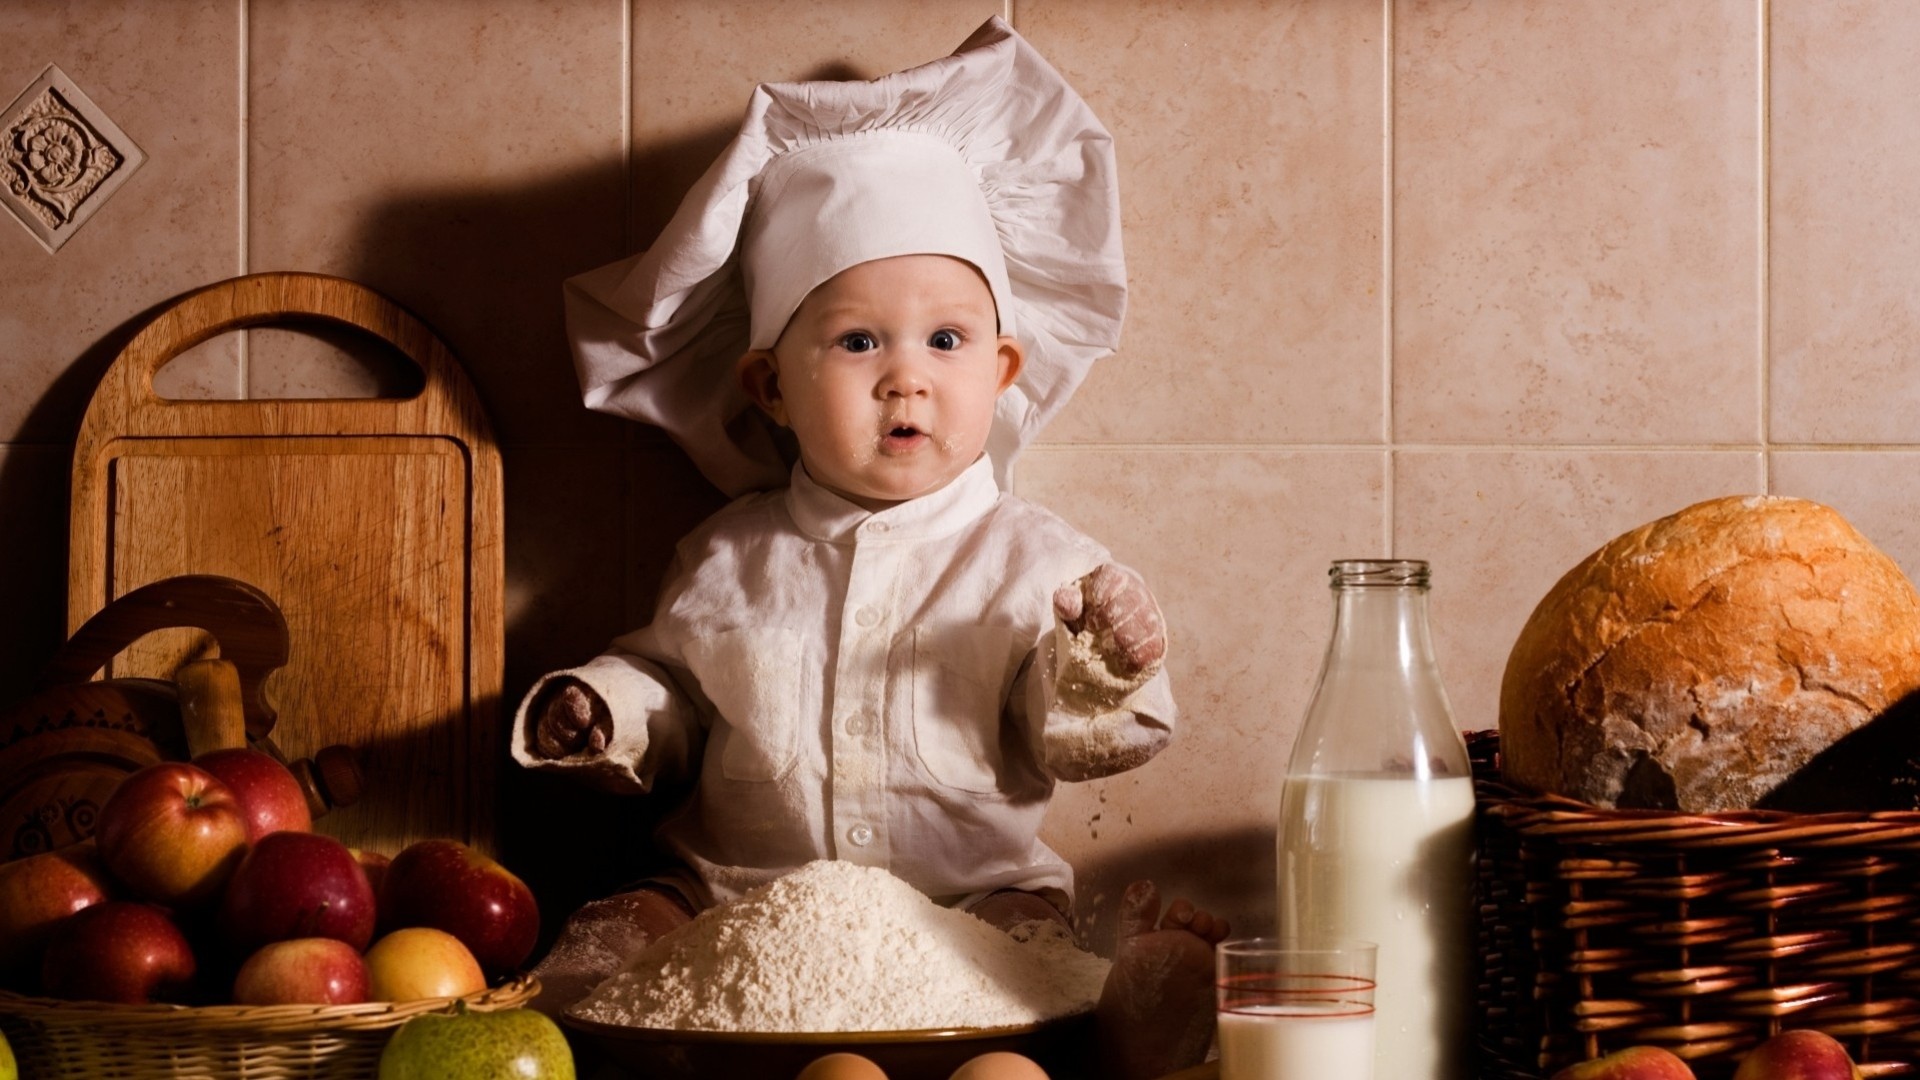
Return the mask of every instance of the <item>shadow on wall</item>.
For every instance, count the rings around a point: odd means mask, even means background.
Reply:
[[[506,613],[502,730],[506,731],[521,697],[540,674],[590,660],[613,638],[644,623],[676,540],[725,502],[671,443],[651,428],[584,409],[565,336],[561,281],[628,253],[626,169],[616,160],[515,185],[475,181],[452,188],[402,191],[380,201],[358,222],[340,271],[392,297],[428,322],[461,360],[486,408],[501,446],[505,496]],[[496,747],[501,781],[496,810],[502,859],[534,887],[543,904],[543,946],[574,908],[643,877],[655,862],[649,837],[672,796],[636,797],[600,793],[570,777],[529,773],[509,761],[505,739]],[[630,169],[637,179],[633,250],[650,244],[684,193],[732,136],[729,130],[707,130],[636,153]]]
[[[20,430],[31,432],[57,432],[63,441],[57,444],[15,444],[0,460],[0,555],[6,559],[6,572],[0,575],[0,610],[14,624],[8,640],[16,647],[0,652],[0,707],[23,700],[31,691],[40,672],[67,638],[66,621],[72,453],[82,419],[95,387],[122,350],[173,298],[164,299],[115,326],[75,359],[33,405]]]
[[[1155,844],[1144,844],[1106,853],[1076,865],[1076,922],[1087,946],[1102,956],[1113,956],[1119,903],[1128,884],[1149,878],[1157,884],[1163,907],[1183,898],[1229,922],[1234,936],[1270,935],[1275,932],[1276,852],[1272,829],[1246,828],[1184,836]]]

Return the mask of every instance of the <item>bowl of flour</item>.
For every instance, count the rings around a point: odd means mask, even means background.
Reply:
[[[786,1080],[819,1055],[841,1051],[859,1053],[879,1063],[892,1080],[945,1080],[952,1069],[977,1054],[1003,1049],[1026,1054],[1066,1076],[1085,1050],[1090,1018],[1111,964],[1078,948],[1066,931],[1050,923],[1031,923],[1006,932],[966,913],[942,907],[882,869],[821,860],[698,916],[692,923],[651,943],[572,1008],[563,1021],[619,1063],[659,1077],[752,1076]]]

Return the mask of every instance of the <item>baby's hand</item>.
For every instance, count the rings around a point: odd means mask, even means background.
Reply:
[[[1143,579],[1134,571],[1109,562],[1075,582],[1060,587],[1054,594],[1055,612],[1068,631],[1077,636],[1087,633],[1093,646],[1114,675],[1131,680],[1159,664],[1165,656],[1167,640],[1163,615]]]
[[[611,734],[611,716],[603,700],[582,682],[567,676],[553,680],[543,694],[543,700],[536,705],[538,718],[534,735],[535,752],[542,758],[558,759],[584,752],[598,754],[605,751]]]

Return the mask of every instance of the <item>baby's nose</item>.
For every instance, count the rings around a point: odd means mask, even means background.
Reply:
[[[909,362],[892,364],[879,385],[882,395],[889,398],[896,397],[921,396],[930,392],[931,382],[921,365]]]

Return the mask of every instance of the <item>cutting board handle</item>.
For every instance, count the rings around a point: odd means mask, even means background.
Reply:
[[[393,431],[484,431],[487,422],[448,347],[419,319],[391,299],[360,283],[328,275],[303,272],[266,272],[224,280],[186,294],[161,311],[128,344],[104,378],[89,413],[97,413],[101,428],[123,436],[166,436],[189,427],[195,434],[381,434]],[[276,406],[281,399],[170,399],[157,396],[152,381],[159,368],[190,348],[220,334],[256,326],[296,323],[305,320],[322,320],[362,331],[391,346],[421,370],[421,390],[407,397],[309,399],[293,412]]]

